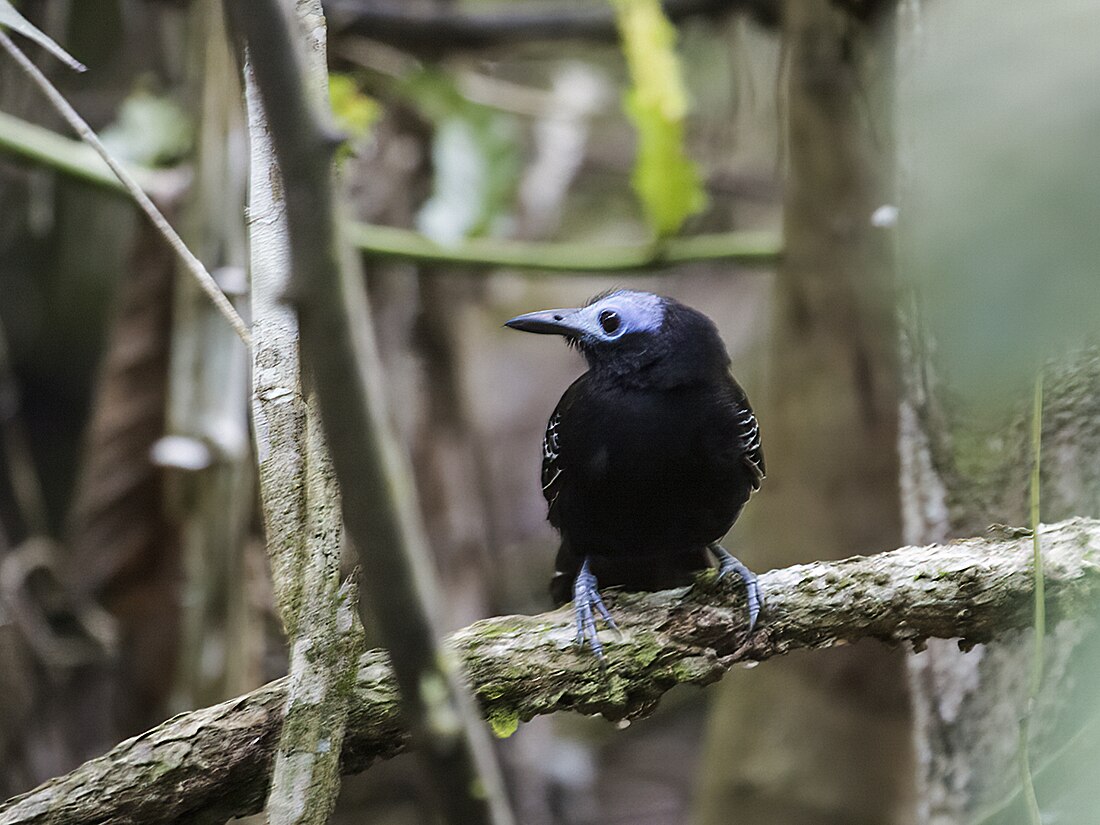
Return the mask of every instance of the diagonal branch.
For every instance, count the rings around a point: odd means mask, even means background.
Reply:
[[[715,584],[713,573],[702,576],[695,587],[647,594],[621,593],[609,599],[622,629],[621,639],[607,634],[608,671],[572,646],[573,629],[567,609],[531,617],[507,616],[481,621],[450,636],[449,644],[462,656],[481,708],[499,735],[509,735],[522,720],[567,709],[617,719],[645,716],[668,689],[679,684],[708,685],[739,661],[759,661],[800,648],[820,648],[868,637],[918,646],[928,637],[959,638],[963,648],[1031,624],[1032,586],[1030,536],[1005,534],[775,570],[759,577],[768,602],[761,624],[751,640],[743,640],[744,614],[740,588]],[[108,821],[119,824],[212,823],[257,811],[262,804],[285,697],[285,680],[279,680],[237,699],[177,717],[71,772],[0,805],[0,825],[82,825]],[[397,715],[398,692],[384,652],[370,651],[361,657],[341,763],[345,772],[356,772],[407,748],[409,734]],[[1100,521],[1076,519],[1043,528],[1041,535],[1051,619],[1095,612],[1100,589]]]
[[[38,87],[65,121],[103,160],[170,247],[244,343],[250,345],[250,337],[247,327],[235,308],[202,263],[191,251],[124,165],[109,152],[98,136],[36,65],[0,30],[0,48],[4,49]]]

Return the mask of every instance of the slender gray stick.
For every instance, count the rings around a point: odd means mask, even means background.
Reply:
[[[245,323],[205,267],[190,250],[127,169],[113,157],[92,129],[37,67],[23,53],[0,28],[0,44],[42,91],[54,107],[85,142],[99,154],[159,232],[165,239],[217,308],[245,343],[250,344],[249,332]]]

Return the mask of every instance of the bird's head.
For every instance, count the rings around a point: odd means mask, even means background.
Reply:
[[[518,316],[506,322],[506,326],[526,332],[560,335],[583,353],[591,369],[623,376],[658,372],[660,376],[676,381],[690,374],[729,367],[728,355],[714,325],[705,315],[672,299],[651,293],[631,290],[618,290],[596,296],[583,307],[537,311]]]

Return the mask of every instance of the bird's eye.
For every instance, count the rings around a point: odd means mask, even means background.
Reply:
[[[621,324],[621,320],[619,314],[611,310],[604,310],[599,313],[598,320],[600,325],[604,332],[608,334],[613,334],[618,330]]]

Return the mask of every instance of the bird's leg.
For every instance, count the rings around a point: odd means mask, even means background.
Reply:
[[[575,643],[582,648],[587,642],[601,663],[605,660],[602,646],[598,638],[595,618],[593,607],[597,611],[610,628],[618,630],[598,591],[597,579],[590,569],[588,559],[585,559],[575,579],[573,587],[573,597],[577,628]]]
[[[763,600],[758,584],[757,576],[753,573],[741,562],[718,543],[712,543],[709,547],[716,557],[719,563],[719,580],[734,571],[744,582],[746,587],[747,607],[749,616],[748,633],[752,632],[755,626]]]

